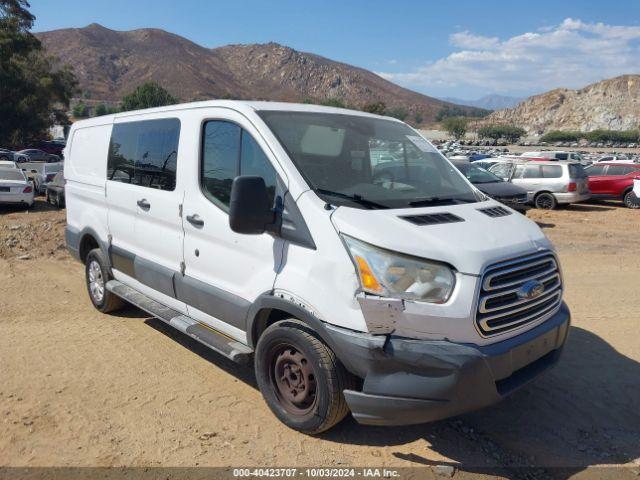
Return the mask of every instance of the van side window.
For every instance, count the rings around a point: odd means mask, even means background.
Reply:
[[[241,128],[235,124],[224,121],[210,121],[205,124],[203,140],[203,155],[201,167],[201,185],[206,196],[214,203],[227,211],[229,204],[232,181],[239,174],[238,167],[240,148]]]
[[[214,120],[205,123],[203,138],[203,155],[201,167],[201,183],[204,194],[215,204],[224,210],[228,212],[232,183],[234,178],[239,175],[253,175],[262,177],[265,181],[270,198],[274,201],[276,188],[276,171],[260,147],[250,134],[234,123],[218,120]]]
[[[264,179],[271,204],[274,202],[277,182],[276,181],[277,175],[275,170],[261,148],[250,134],[242,129],[241,155],[240,160],[240,175],[248,175],[259,176]]]
[[[180,128],[180,121],[176,119],[161,119],[144,121],[114,124],[110,141],[107,168],[107,180],[129,183],[145,187],[171,191],[175,189],[177,156]]]

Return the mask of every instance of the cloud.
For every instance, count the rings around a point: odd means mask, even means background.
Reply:
[[[640,26],[621,26],[598,23],[586,23],[578,19],[567,18],[562,23],[533,32],[528,32],[503,40],[496,37],[487,37],[464,31],[452,34],[449,40],[455,51],[449,55],[411,71],[395,73],[379,72],[384,78],[408,87],[423,90],[455,90],[459,92],[469,88],[475,91],[494,92],[509,94],[536,93],[559,87],[576,88],[603,79],[627,73],[640,73]]]

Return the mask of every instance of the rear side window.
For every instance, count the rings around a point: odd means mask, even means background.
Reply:
[[[178,145],[180,130],[180,121],[174,118],[114,124],[109,149],[107,172],[107,179],[157,189],[171,191],[175,189]]]
[[[557,153],[555,156],[556,159],[561,160],[567,160],[568,158],[568,154],[566,153]]]
[[[522,178],[525,179],[529,179],[540,178],[541,176],[540,171],[540,167],[536,165],[526,165],[523,174]]]
[[[562,167],[559,165],[541,165],[541,174],[542,178],[558,178],[562,177]]]
[[[594,165],[585,170],[586,174],[589,176],[602,176],[606,167],[607,166],[601,165]]]
[[[263,177],[272,203],[275,197],[277,175],[275,170],[261,148],[250,134],[234,123],[220,120],[213,120],[205,124],[202,143],[201,182],[203,192],[212,202],[224,210],[228,212],[232,183],[234,178],[239,175],[251,175]]]
[[[637,169],[633,166],[623,165],[610,165],[609,168],[607,172],[607,176],[619,176],[626,175],[632,172]]]

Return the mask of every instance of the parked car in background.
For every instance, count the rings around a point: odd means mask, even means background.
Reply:
[[[63,151],[65,147],[65,143],[57,141],[42,141],[37,143],[36,147],[41,150],[49,154],[55,155],[62,158],[63,154]]]
[[[21,169],[26,172],[27,176],[33,180],[37,194],[41,194],[45,192],[45,184],[52,181],[56,174],[63,169],[63,162],[53,163],[29,162],[20,165]]]
[[[493,199],[502,203],[517,211],[524,213],[529,209],[527,191],[521,187],[505,181],[492,173],[472,163],[462,161],[452,161],[453,165],[466,176],[469,181],[481,191]]]
[[[34,190],[32,182],[26,176],[22,170],[13,168],[0,168],[0,204],[5,205],[23,205],[30,208],[34,202]]]
[[[47,203],[52,204],[59,208],[63,208],[65,205],[65,184],[64,173],[61,169],[54,177],[51,182],[45,183],[45,191]]]
[[[533,162],[529,162],[495,165],[489,170],[502,178],[507,174],[509,181],[527,190],[528,194],[528,199],[537,209],[553,209],[560,205],[566,205],[586,201],[591,197],[589,189],[588,178],[582,165],[577,162],[539,161]]]
[[[28,161],[28,157],[26,156],[11,150],[0,148],[0,161],[8,161],[19,162],[17,163]]]
[[[633,192],[634,179],[640,175],[640,164],[626,163],[600,163],[600,162],[589,167],[585,170],[588,176],[589,184],[590,189],[594,198],[613,199],[620,200],[629,208],[640,208],[637,197]]]
[[[597,163],[634,163],[634,159],[630,158],[625,155],[607,155],[598,159]]]
[[[26,161],[37,162],[50,162],[48,163],[56,162],[60,162],[61,158],[59,156],[51,154],[39,149],[27,149],[16,152],[29,160]]]
[[[526,157],[532,160],[541,161],[575,161],[580,162],[584,166],[591,164],[592,162],[586,159],[578,152],[556,151],[531,151],[522,153],[521,157]]]

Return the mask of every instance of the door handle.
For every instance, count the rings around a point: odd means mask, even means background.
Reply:
[[[137,205],[141,208],[145,210],[149,210],[151,206],[149,202],[145,199],[144,198],[137,201]]]
[[[186,218],[188,222],[197,227],[203,227],[204,225],[204,220],[201,219],[198,214],[194,214],[192,215],[188,215]]]

